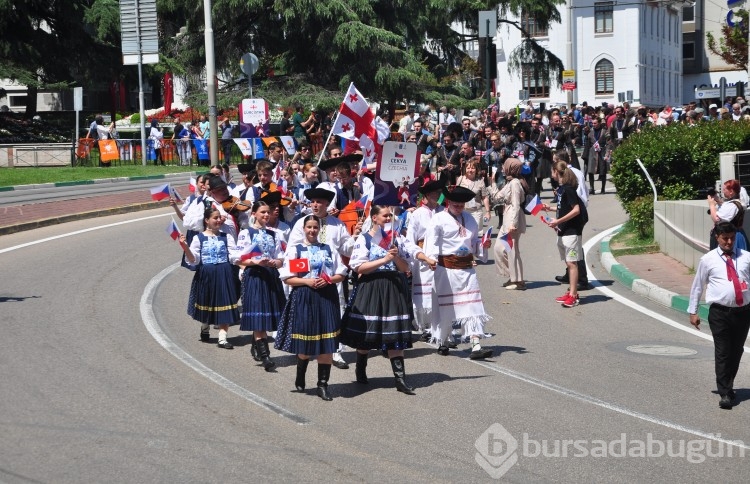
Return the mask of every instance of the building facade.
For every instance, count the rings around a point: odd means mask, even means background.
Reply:
[[[590,105],[621,102],[625,100],[649,106],[675,105],[682,104],[683,92],[682,69],[682,8],[678,4],[647,0],[620,3],[615,1],[568,0],[567,6],[558,7],[562,21],[545,30],[536,25],[534,18],[522,13],[521,17],[508,19],[518,22],[543,46],[563,61],[566,70],[575,71],[576,89],[569,93],[554,83],[547,83],[540,77],[538,66],[524,64],[520,72],[510,72],[508,63],[511,52],[521,43],[521,32],[515,28],[500,21],[495,39],[498,53],[498,76],[497,83],[501,106],[505,108],[529,101],[549,105],[586,102]],[[528,99],[521,94],[528,91]]]
[[[719,88],[720,78],[725,77],[728,86],[733,86],[738,83],[748,83],[748,72],[728,64],[720,57],[709,50],[708,45],[708,33],[712,34],[717,42],[722,36],[721,28],[726,24],[730,9],[726,1],[702,0],[696,0],[694,4],[683,6],[682,30],[683,34],[683,98],[685,102],[696,99],[696,88]]]

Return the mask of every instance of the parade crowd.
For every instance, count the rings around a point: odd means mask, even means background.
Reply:
[[[441,108],[438,113],[409,111],[391,127],[393,139],[418,145],[419,159],[418,196],[391,206],[375,204],[374,165],[364,165],[358,146],[330,138],[326,152],[315,162],[305,135],[314,118],[303,119],[299,111],[287,125],[287,133],[294,133],[299,146],[293,156],[278,142],[267,147],[266,158],[237,166],[243,180],[235,185],[227,165],[212,167],[210,174],[198,177],[195,192],[182,205],[170,200],[187,233],[180,237],[184,266],[195,272],[188,296],[188,314],[200,324],[200,341],[210,341],[210,328],[218,329],[218,348],[233,349],[227,338],[231,325],[252,334],[251,356],[270,372],[275,368],[269,338],[273,335],[273,349],[297,356],[295,388],[304,393],[309,360],[317,360],[317,395],[325,401],[333,398],[328,386],[332,367],[349,368],[341,353],[345,345],[356,350],[355,376],[357,384],[368,385],[367,361],[373,349],[389,359],[398,392],[414,394],[414,388],[407,383],[404,355],[416,339],[435,344],[438,355],[447,355],[467,341],[470,359],[489,358],[493,351],[481,345],[490,316],[485,312],[475,266],[487,262],[492,242],[489,223],[493,212],[499,217],[493,258],[506,290],[526,290],[520,239],[526,231],[526,217],[545,210],[541,220],[554,230],[565,273],[554,278],[568,289],[556,301],[567,309],[581,304],[579,292],[589,287],[582,247],[582,230],[587,222],[589,197],[605,193],[612,151],[633,133],[679,119],[665,108],[658,114],[624,105],[593,107],[584,105],[539,112],[530,105],[516,115],[493,107],[458,118],[455,110]],[[549,201],[542,203],[543,182],[552,188]],[[696,108],[686,111],[683,122],[690,123]]]

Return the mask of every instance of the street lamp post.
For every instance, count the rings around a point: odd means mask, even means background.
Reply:
[[[215,56],[211,12],[211,0],[204,0],[204,11],[205,27],[204,31],[206,55],[207,94],[208,100],[210,136],[210,157],[212,165],[218,164],[219,159],[218,142],[218,128],[217,117],[216,94]]]

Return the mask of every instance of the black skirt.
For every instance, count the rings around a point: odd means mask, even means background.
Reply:
[[[411,335],[413,312],[410,294],[404,275],[395,271],[377,271],[359,277],[358,282],[350,297],[350,302],[343,317],[341,339],[344,344],[358,349],[398,350],[412,347]]]

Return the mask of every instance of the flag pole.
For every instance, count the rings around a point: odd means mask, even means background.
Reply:
[[[325,152],[332,135],[332,129],[329,133],[325,143],[324,144],[323,148],[320,153],[318,160],[319,164]],[[336,118],[333,122],[331,126],[335,126],[339,115],[340,115],[340,109],[337,113]]]

